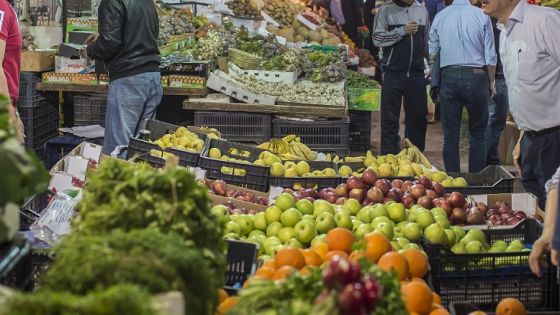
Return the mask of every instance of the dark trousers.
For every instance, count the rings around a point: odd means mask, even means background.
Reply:
[[[383,74],[383,79],[381,101],[381,154],[396,154],[400,152],[399,122],[402,100],[404,96],[405,122],[405,137],[410,139],[413,144],[423,151],[425,147],[425,141],[427,126],[427,100],[426,85],[424,74],[410,74],[385,71]]]
[[[522,182],[525,190],[533,194],[538,198],[540,208],[545,210],[546,195],[545,188],[545,184],[554,174],[557,169],[560,165],[560,127],[549,131],[544,131],[539,133],[525,132],[521,140],[520,149],[521,153],[520,162]]]
[[[499,165],[500,163],[498,148],[501,135],[505,127],[508,113],[509,111],[509,104],[505,79],[496,79],[496,96],[491,100],[489,108],[489,118],[486,132],[487,150],[487,164],[492,165]]]
[[[488,119],[489,87],[489,81],[487,73],[482,69],[454,67],[446,67],[441,70],[441,88],[439,96],[440,102],[440,114],[444,135],[443,158],[446,172],[460,172],[460,165],[459,146],[463,107],[466,107],[468,114],[468,125],[470,137],[469,160],[469,172],[474,173],[479,172],[486,167],[486,130]]]

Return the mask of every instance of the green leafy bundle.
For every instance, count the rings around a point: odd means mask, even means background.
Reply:
[[[348,70],[347,75],[347,81],[348,87],[353,88],[367,89],[376,88],[380,88],[380,85],[375,81],[366,75],[357,72],[352,70]]]
[[[123,314],[146,315],[157,315],[152,306],[150,297],[146,291],[136,286],[127,284],[110,287],[105,290],[96,290],[85,296],[72,294],[67,292],[41,292],[34,294],[17,294],[7,299],[6,304],[0,307],[0,315],[33,315],[37,314],[46,315],[76,314],[85,315],[106,315]]]
[[[81,235],[93,235],[107,233],[115,229],[129,230],[150,227],[156,227],[163,232],[175,232],[204,252],[204,256],[216,262],[219,267],[223,265],[225,248],[225,244],[222,239],[223,233],[221,223],[209,210],[210,202],[206,188],[199,185],[186,168],[171,167],[161,170],[157,170],[145,164],[133,164],[115,159],[107,159],[95,173],[91,175],[85,188],[83,200],[78,205],[79,216],[73,221],[74,233]]]
[[[164,234],[154,228],[125,232],[116,230],[106,235],[94,236],[82,236],[73,234],[64,240],[55,250],[56,259],[40,282],[40,292],[57,291],[67,291],[74,294],[87,294],[95,290],[108,288],[117,284],[129,283],[141,286],[151,293],[160,293],[177,290],[183,292],[186,302],[186,307],[195,314],[212,314],[217,300],[216,288],[223,286],[223,272],[218,272],[194,245],[186,245],[184,240],[175,233]]]

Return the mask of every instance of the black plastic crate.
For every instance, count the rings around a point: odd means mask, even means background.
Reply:
[[[363,152],[371,149],[371,133],[372,117],[371,112],[363,111],[349,111],[350,120],[349,129],[349,149],[354,152]]]
[[[443,247],[430,245],[424,242],[424,249],[428,255],[431,269],[430,276],[430,283],[436,292],[440,294],[444,305],[457,301],[468,301],[476,305],[483,310],[493,310],[503,298],[517,298],[525,305],[528,310],[537,311],[543,311],[558,310],[559,303],[558,298],[559,291],[556,268],[551,263],[549,254],[543,262],[543,277],[537,277],[531,271],[528,265],[528,259],[530,252],[516,252],[473,254],[455,254]],[[542,232],[542,224],[532,219],[527,219],[513,229],[496,229],[484,230],[488,244],[498,240],[508,241],[519,240],[530,246],[535,242]]]
[[[107,96],[98,94],[77,94],[73,96],[74,106],[74,125],[77,126],[100,125],[103,126],[105,125],[105,117],[107,102]]]
[[[25,238],[23,234],[17,233],[14,238],[11,242],[0,243],[0,284],[5,284],[10,282],[12,277],[11,274],[14,270],[20,263],[23,258],[30,252],[31,248],[31,243]]]
[[[347,119],[316,121],[301,121],[275,118],[272,122],[274,138],[281,138],[287,135],[295,134],[301,138],[301,142],[305,144],[311,149],[323,152],[335,152],[342,155],[348,154],[349,150],[349,120]]]
[[[45,157],[46,155],[45,164],[47,169],[51,169],[57,162],[67,155],[81,143],[85,141],[97,144],[102,145],[103,141],[103,138],[90,139],[86,139],[82,138],[72,135],[63,135],[61,136],[57,136],[49,140],[45,144]]]
[[[32,150],[35,151],[43,151],[43,155],[44,153],[44,146],[47,141],[57,136],[59,131],[55,130],[36,136],[26,136],[24,145],[26,149]]]
[[[52,193],[45,191],[34,196],[28,199],[20,209],[20,231],[28,231],[30,226],[38,219],[41,212],[43,210],[47,207],[51,197],[52,197]]]
[[[464,302],[451,302],[449,308],[449,312],[450,310],[451,315],[468,315],[473,312],[481,310],[474,305],[470,303]],[[557,311],[528,311],[527,314],[530,315],[557,315],[560,313]],[[492,315],[495,313],[488,313],[488,315]]]
[[[31,107],[22,107],[18,108],[24,127],[24,132],[27,137],[35,137],[50,133],[58,129],[58,112],[57,108],[47,101],[44,100]]]
[[[153,156],[148,153],[152,150],[163,152],[159,146],[151,142],[140,139],[131,136],[127,151],[127,159],[136,159],[147,162],[156,167],[161,167],[165,166],[165,159]],[[152,140],[156,140],[169,133],[175,132],[180,126],[167,123],[156,120],[148,120],[145,129],[150,131],[150,136]],[[186,167],[189,166],[194,167],[198,166],[200,158],[200,153],[193,153],[178,149],[169,148],[164,151],[177,155],[179,159],[179,165]],[[197,134],[201,140],[206,141],[207,136],[195,128],[193,127],[186,127],[188,130]]]
[[[295,189],[304,188],[315,188],[319,189],[321,188],[336,187],[342,182],[342,178],[339,175],[332,177],[270,177],[270,184],[271,186]],[[309,164],[311,171],[318,170],[322,171],[326,168],[332,168],[338,175],[336,164],[331,162],[323,161],[305,161]],[[294,163],[298,163],[295,160]]]
[[[208,112],[198,111],[194,113],[194,125],[215,128],[222,134],[222,138],[231,141],[246,143],[262,143],[268,141],[271,137],[271,115],[235,112]]]
[[[468,187],[452,187],[453,191],[462,193],[464,195],[496,194],[503,193],[513,193],[514,179],[516,178],[502,166],[490,165],[479,173],[448,173],[449,176],[456,177],[463,177],[469,185]]]
[[[224,289],[230,294],[236,294],[250,275],[254,272],[258,251],[257,244],[233,240],[226,240],[228,245],[227,256],[227,269]]]
[[[3,280],[0,279],[0,283],[9,287],[23,291],[32,292],[38,287],[38,283],[41,276],[48,268],[49,264],[53,261],[47,249],[37,249],[31,248],[27,255],[26,254]]]
[[[41,82],[42,78],[41,73],[25,72],[20,73],[19,95],[18,104],[18,108],[25,107],[30,107],[39,102],[45,100],[45,99],[36,88],[37,83]]]
[[[230,184],[264,192],[268,191],[269,173],[269,167],[226,161],[219,159],[213,159],[209,157],[209,151],[213,148],[218,148],[222,154],[234,158],[247,161],[252,163],[258,159],[260,154],[266,150],[260,149],[253,146],[216,139],[210,139],[206,144],[200,159],[199,164],[201,168],[206,170],[206,177],[212,180],[221,179]],[[227,173],[222,172],[223,168],[229,172]]]

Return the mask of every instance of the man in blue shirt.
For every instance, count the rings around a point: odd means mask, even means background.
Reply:
[[[444,0],[425,0],[424,2],[430,18],[430,20],[432,23],[434,19],[436,15],[436,14],[443,10],[446,6]]]
[[[490,94],[494,94],[495,67],[497,60],[494,42],[493,28],[489,17],[485,15],[481,9],[471,5],[469,0],[455,0],[452,4],[436,15],[430,34],[429,48],[430,58],[432,62],[439,58],[441,73],[441,82],[439,95],[440,107],[440,116],[444,133],[443,157],[446,171],[451,172],[460,172],[459,142],[463,107],[466,107],[469,118],[470,146],[469,159],[469,172],[475,173],[481,171],[486,165],[486,130],[488,119],[488,109]]]

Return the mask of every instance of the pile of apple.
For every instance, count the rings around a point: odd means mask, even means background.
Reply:
[[[228,187],[225,181],[221,180],[206,180],[205,183],[209,190],[209,193],[238,200],[257,204],[267,206],[268,204],[268,199],[259,196],[255,196],[253,193],[249,192],[238,191],[234,189]]]
[[[479,202],[469,210],[471,213],[470,215],[474,215],[472,213],[478,213],[476,216],[482,221],[491,223],[491,224],[496,226],[505,225],[516,225],[527,217],[527,214],[523,211],[515,211],[509,206],[507,202],[503,201],[497,201],[493,208],[489,208],[485,203]]]
[[[350,314],[369,314],[374,310],[376,305],[381,298],[382,292],[381,288],[376,278],[372,275],[362,275],[361,268],[357,262],[351,262],[346,257],[336,256],[328,263],[328,265],[323,271],[322,276],[322,280],[326,290],[318,297],[315,303],[323,303],[330,295],[335,294],[337,306],[341,315]]]
[[[451,247],[451,251],[456,254],[469,254],[492,253],[515,252],[521,252],[530,251],[530,249],[525,246],[521,240],[512,240],[509,244],[502,240],[498,240],[491,245],[487,244],[485,235],[480,229],[474,229],[467,232],[456,244]]]

